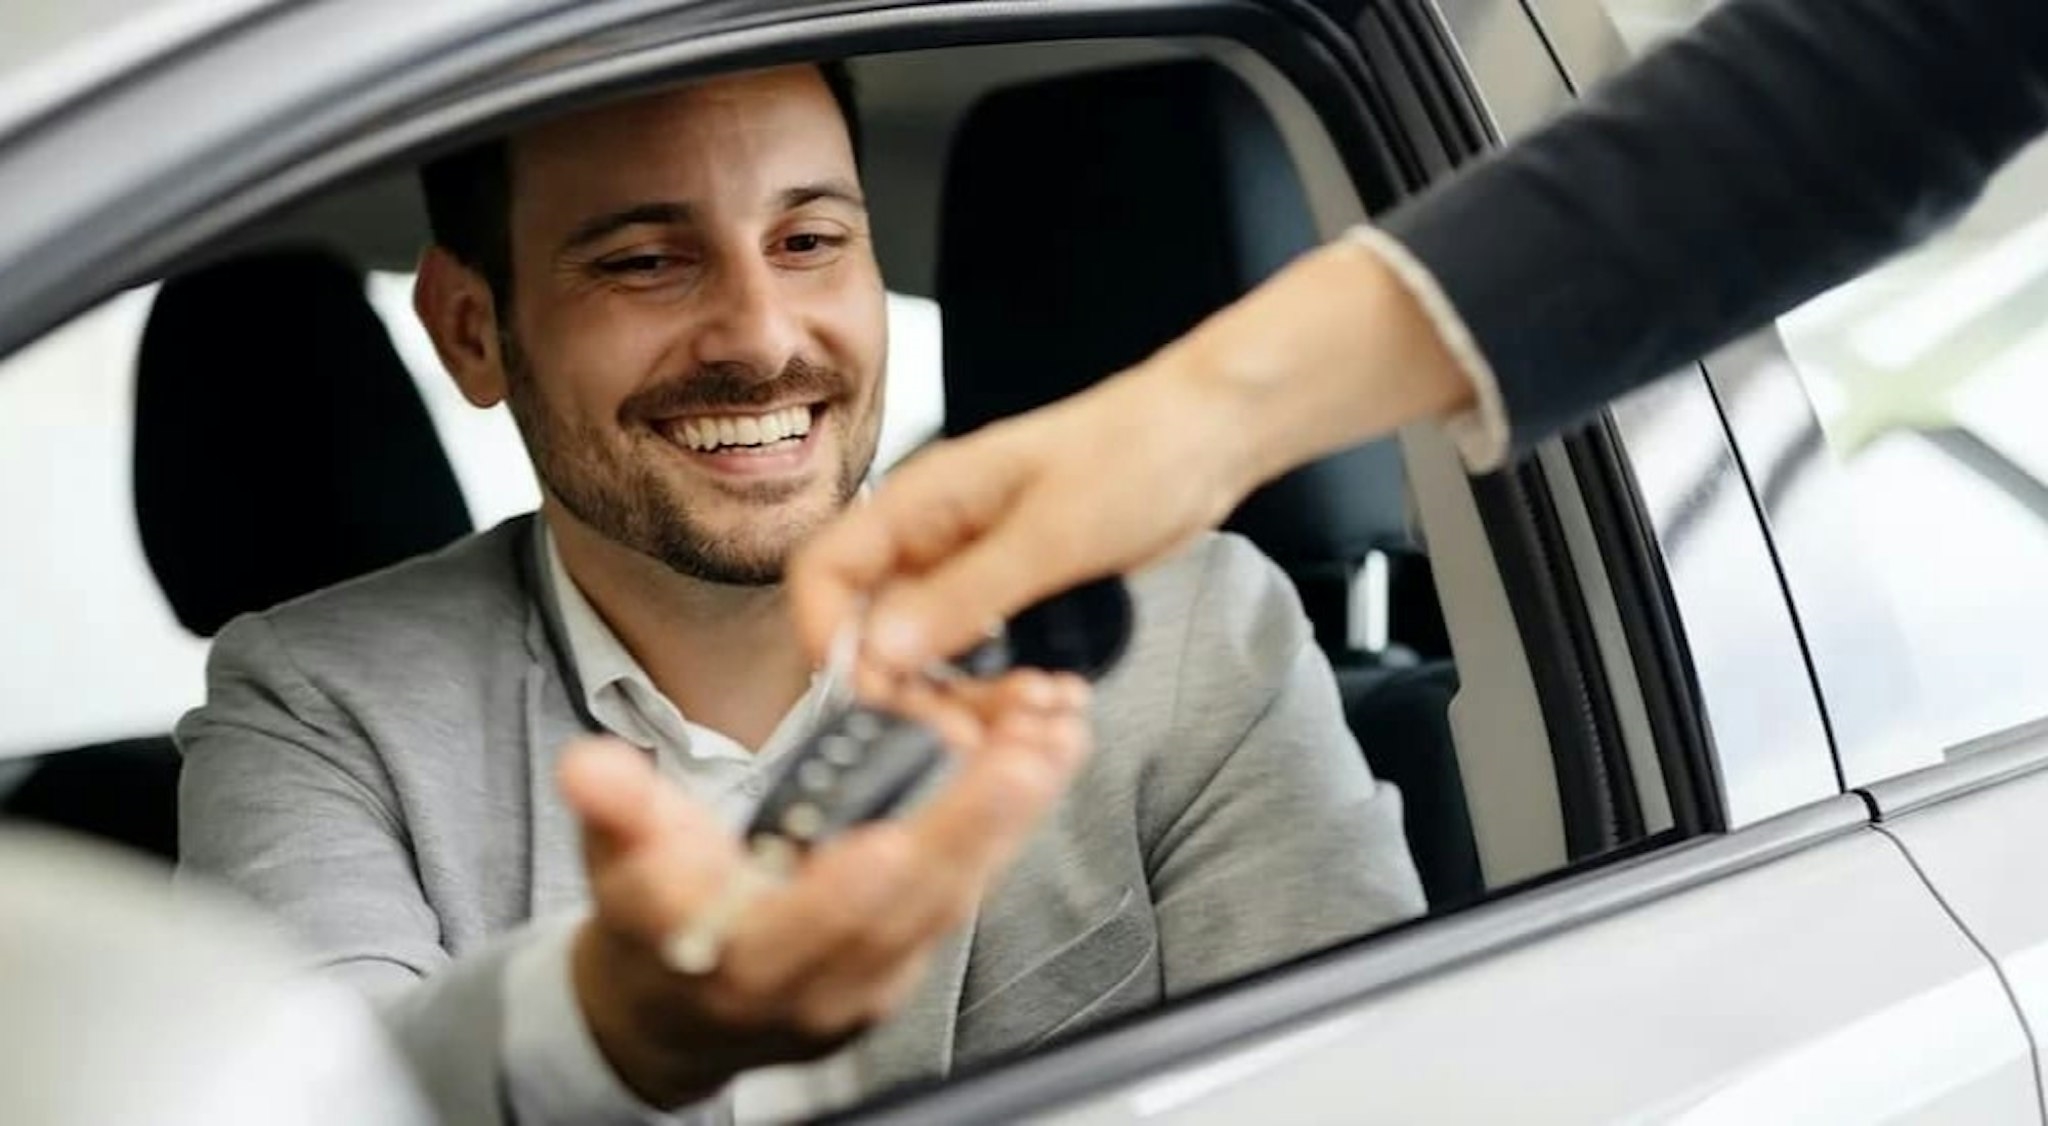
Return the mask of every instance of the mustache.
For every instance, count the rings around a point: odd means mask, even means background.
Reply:
[[[622,403],[619,413],[625,418],[650,420],[703,410],[722,408],[758,408],[795,399],[821,399],[829,401],[844,398],[848,391],[847,381],[840,371],[795,357],[774,376],[765,380],[749,365],[734,363],[707,365],[691,373],[638,391]]]

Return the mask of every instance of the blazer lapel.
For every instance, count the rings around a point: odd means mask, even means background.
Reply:
[[[940,945],[925,979],[903,1010],[859,1041],[854,1052],[864,1091],[872,1093],[903,1083],[948,1075],[952,1067],[955,1024],[969,959],[975,920],[970,921]]]
[[[540,665],[529,668],[524,687],[529,775],[532,888],[531,917],[538,918],[587,903],[588,893],[582,862],[580,828],[556,789],[554,776],[562,748],[571,740],[587,733],[564,700],[561,682]]]
[[[551,587],[545,580],[539,517],[530,518],[527,533],[514,538],[519,576],[530,606],[525,637],[529,658],[522,694],[529,780],[532,917],[537,918],[586,904],[589,895],[582,863],[580,830],[554,785],[556,766],[564,746],[572,739],[602,730],[585,711],[581,690],[561,639],[563,634]]]

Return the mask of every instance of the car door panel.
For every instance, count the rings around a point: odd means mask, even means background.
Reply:
[[[1866,827],[1547,937],[1470,958],[1354,1002],[1337,1016],[1248,1040],[1206,1061],[1121,1087],[1043,1119],[1060,1123],[1389,1122],[2028,1122],[2042,1119],[2028,1036],[1992,964],[1951,917],[1894,840]],[[1837,790],[1813,684],[1794,642],[1793,661],[1772,682],[1781,715],[1804,726],[1729,724],[1734,710],[1708,699],[1718,759],[1738,772],[1723,787],[1782,782],[1787,767],[1812,764],[1817,781],[1778,813]],[[1440,15],[1498,131],[1511,136],[1551,111],[1499,97],[1509,87],[1481,65],[1505,34],[1522,35],[1510,6],[1479,0],[1447,0]],[[1739,571],[1766,581],[1771,612],[1791,622],[1785,592],[1767,556],[1754,556]],[[1726,442],[1725,424],[1711,409],[1688,433]],[[1753,505],[1742,505],[1738,518],[1759,541],[1766,531]],[[1688,635],[1713,624],[1681,604]],[[1624,887],[1635,874],[1623,871],[1586,876]],[[1474,919],[1433,923],[1445,937]],[[1819,739],[1785,740],[1791,730],[1820,732]],[[1641,423],[1652,394],[1628,416]],[[1630,453],[1670,448],[1666,440]]]
[[[1914,793],[1927,780],[1910,778],[1872,787],[1872,796],[1886,816],[1884,830],[1896,838],[1962,924],[2001,967],[2022,1015],[2036,1032],[2048,1027],[2048,894],[2048,772],[2048,736],[2037,735],[2004,750],[1998,758],[2020,761],[2024,773],[1959,795],[1922,798]],[[1946,769],[1951,777],[1963,771]],[[1998,762],[1981,764],[1996,769]]]
[[[1245,1046],[1217,1059],[1134,1085],[1044,1120],[1078,1126],[1134,1121],[1304,1123],[1344,1120],[1366,1122],[2024,1122],[2038,1113],[2026,1039],[1990,966],[1941,909],[1894,843],[1874,831],[1863,831],[1370,999],[1334,1018]]]

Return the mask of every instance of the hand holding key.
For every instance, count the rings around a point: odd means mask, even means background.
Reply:
[[[805,853],[786,879],[759,888],[720,928],[715,960],[700,974],[675,968],[674,938],[727,896],[733,880],[747,878],[744,847],[718,819],[657,774],[646,756],[613,740],[592,739],[569,749],[560,768],[561,789],[583,823],[594,912],[577,937],[572,970],[577,996],[600,1049],[629,1088],[650,1103],[673,1108],[709,1096],[745,1069],[824,1056],[899,1008],[916,985],[934,948],[961,923],[1061,794],[1090,749],[1086,682],[1072,675],[1017,670],[992,680],[948,684],[947,738],[958,764],[929,801],[898,818],[859,825]]]

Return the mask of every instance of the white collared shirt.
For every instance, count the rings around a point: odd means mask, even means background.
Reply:
[[[563,625],[565,645],[590,715],[610,733],[654,754],[660,772],[737,829],[754,810],[774,772],[776,762],[816,725],[831,688],[827,676],[819,674],[757,753],[727,735],[690,721],[658,688],[568,575],[550,531],[542,528],[547,577]],[[547,937],[515,956],[507,965],[506,1046],[513,1098],[524,1120],[649,1124],[692,1119],[705,1112],[701,1106],[666,1116],[635,1099],[599,1054],[574,998],[568,966],[571,927],[557,924]],[[729,1089],[736,1126],[804,1120],[852,1102],[861,1091],[852,1053],[844,1051],[819,1062],[760,1069],[741,1075]]]
[[[827,692],[826,678],[819,674],[758,751],[751,751],[727,735],[689,720],[658,688],[568,575],[551,531],[543,530],[548,578],[564,630],[567,654],[581,684],[584,707],[608,732],[653,754],[662,773],[683,787],[694,798],[716,809],[735,829],[753,811],[780,758],[817,724]]]

